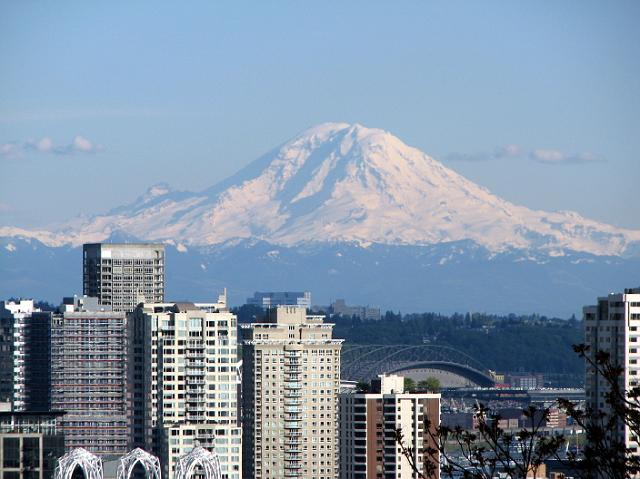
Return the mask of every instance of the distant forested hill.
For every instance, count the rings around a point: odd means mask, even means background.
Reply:
[[[426,344],[447,345],[463,351],[491,369],[499,371],[515,371],[540,372],[548,374],[560,374],[581,375],[584,369],[583,363],[573,351],[571,345],[583,342],[582,322],[573,318],[568,320],[536,316],[499,316],[479,314],[446,316],[432,313],[401,315],[388,312],[381,321],[363,321],[359,319],[334,316],[330,321],[335,323],[334,338],[344,338],[348,343],[371,344]]]

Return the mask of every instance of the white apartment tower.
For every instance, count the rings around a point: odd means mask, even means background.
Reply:
[[[172,479],[177,459],[198,445],[218,453],[224,479],[241,479],[242,439],[240,416],[240,367],[237,344],[237,318],[227,310],[226,294],[219,297],[218,303],[143,303],[130,316],[131,359],[130,382],[133,386],[133,444],[150,450],[159,457],[163,468],[163,477]]]
[[[440,394],[428,393],[404,393],[404,377],[394,375],[382,376],[372,382],[372,392],[360,393],[353,391],[340,393],[340,479],[376,479],[380,478],[413,479],[423,477],[412,469],[407,458],[400,453],[395,438],[395,430],[401,427],[406,445],[413,447],[414,453],[413,462],[423,475],[427,478],[426,463],[431,462],[436,473],[427,477],[439,477],[439,458],[430,456],[426,450],[427,446],[435,444],[425,425],[425,419],[429,419],[433,434],[440,423]]]
[[[627,391],[640,384],[640,288],[625,289],[624,293],[612,293],[607,296],[598,298],[597,305],[583,307],[585,334],[585,342],[589,347],[589,353],[593,359],[596,351],[605,351],[609,353],[612,362],[623,367],[624,374],[621,380]],[[604,396],[609,389],[606,380],[599,375],[595,373],[594,369],[587,365],[585,386],[587,403],[595,410],[603,411],[608,414],[612,413],[610,407],[606,404]],[[638,439],[632,435],[628,427],[621,424],[619,432],[620,437],[631,450],[640,453]]]
[[[128,244],[95,243],[83,245],[83,294],[92,297],[97,297],[100,304],[111,306],[113,311],[132,311],[139,302],[155,302],[160,303],[164,301],[165,281],[165,255],[164,244]]]
[[[340,377],[340,355],[342,340],[332,339],[333,324],[323,323],[323,316],[307,316],[305,307],[282,306],[270,311],[264,322],[241,325],[243,343],[243,475],[248,478],[265,479],[296,478],[333,479],[338,477],[338,397]]]

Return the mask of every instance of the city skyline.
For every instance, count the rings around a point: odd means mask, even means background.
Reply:
[[[0,479],[375,479],[640,477],[640,188],[640,54],[640,4],[636,1],[474,1],[224,2],[3,2],[0,14],[0,268]]]

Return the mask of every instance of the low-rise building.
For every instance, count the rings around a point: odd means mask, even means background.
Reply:
[[[64,413],[56,412],[0,411],[0,479],[53,479],[57,459],[64,454],[64,437],[59,422]]]
[[[274,308],[280,306],[299,306],[308,309],[311,307],[311,292],[294,292],[286,291],[284,292],[255,292],[253,297],[247,299],[246,303],[250,305],[258,306],[264,309]]]
[[[372,392],[346,392],[340,394],[340,479],[370,479],[383,478],[414,479],[428,472],[430,463],[436,473],[428,477],[439,477],[439,458],[437,454],[432,455],[427,452],[427,447],[436,445],[431,435],[440,423],[440,394],[428,393],[412,393],[404,392],[404,378],[396,375],[382,375],[372,382]],[[413,448],[414,454],[413,461],[419,471],[413,470],[408,459],[401,452],[395,438],[396,429],[401,429],[404,437],[405,445]]]
[[[330,314],[340,315],[346,317],[356,317],[365,320],[381,320],[381,315],[380,308],[376,307],[353,305],[347,305],[344,299],[337,299],[330,305],[329,310]]]

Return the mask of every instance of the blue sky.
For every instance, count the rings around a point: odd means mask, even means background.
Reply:
[[[623,227],[640,228],[640,53],[640,2],[542,1],[520,2],[372,2],[69,2],[3,2],[0,6],[0,141],[0,225],[43,226],[78,215],[101,212],[134,199],[150,185],[164,180],[177,189],[198,190],[210,186],[305,128],[324,121],[347,121],[386,129],[510,201],[534,208],[574,210],[589,217]]]

